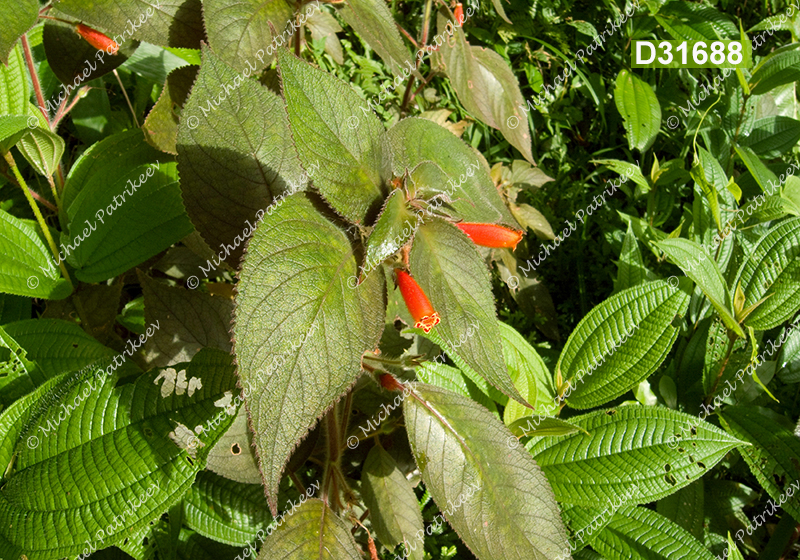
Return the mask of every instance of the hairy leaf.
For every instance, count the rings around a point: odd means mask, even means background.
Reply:
[[[617,77],[614,95],[616,106],[623,118],[629,146],[631,150],[636,149],[643,153],[652,146],[661,126],[661,110],[659,102],[651,86],[636,75],[627,70],[622,70]]]
[[[12,55],[10,53],[12,49],[21,36],[35,24],[38,18],[39,8],[39,3],[35,0],[21,0],[13,2],[5,2],[0,5],[0,20],[3,24],[0,28],[0,62],[7,65]]]

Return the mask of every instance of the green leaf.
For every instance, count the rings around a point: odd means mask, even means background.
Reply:
[[[49,250],[32,225],[0,210],[0,252],[4,257],[3,265],[0,269],[0,291],[23,296],[38,297],[55,300],[65,298],[71,293],[72,289],[68,281],[60,277],[60,270],[55,264]]]
[[[748,252],[740,268],[734,285],[741,285],[745,295],[745,306],[749,306],[767,297],[745,320],[744,324],[758,330],[768,330],[791,318],[800,306],[800,292],[797,288],[800,271],[800,218],[793,218],[782,222],[768,230]]]
[[[66,372],[77,371],[105,358],[112,358],[116,352],[101,344],[88,334],[76,323],[57,319],[40,318],[20,321],[6,325],[4,330],[26,351],[28,359],[35,362],[47,379]]]
[[[390,549],[400,543],[405,543],[406,550],[410,550],[410,559],[419,560],[424,559],[424,550],[420,547],[411,548],[408,543],[412,541],[416,532],[424,530],[423,521],[414,491],[409,482],[398,467],[394,459],[379,445],[375,445],[369,452],[363,466],[361,491],[365,506],[369,509],[374,531],[380,541]]]
[[[776,158],[789,151],[800,141],[800,121],[786,116],[774,115],[756,120],[753,124],[753,129],[748,136],[740,139],[741,144],[751,148],[756,154],[766,158]]]
[[[469,398],[480,404],[492,412],[497,413],[495,401],[489,396],[494,388],[490,386],[483,378],[477,376],[477,382],[459,369],[435,361],[431,362],[425,361],[416,371],[418,379],[427,384],[434,385]],[[507,402],[508,398],[500,394]]]
[[[776,506],[781,507],[795,519],[800,518],[800,498],[791,494],[800,494],[800,441],[793,431],[792,426],[788,419],[768,409],[751,406],[726,406],[720,414],[722,424],[731,434],[750,444],[740,450],[752,473],[774,501]]]
[[[774,189],[773,184],[779,185],[779,181],[773,172],[769,170],[751,148],[743,146],[734,146],[735,151],[755,179],[763,192],[773,194]]]
[[[623,243],[618,264],[617,263],[618,270],[614,288],[615,293],[637,286],[651,280],[655,280],[655,275],[645,266],[635,233],[633,231],[631,224],[628,224],[627,231]]]
[[[415,179],[416,197],[429,199],[437,195],[445,195],[454,216],[469,222],[516,224],[493,183],[485,159],[476,151],[446,129],[427,119],[412,117],[400,121],[389,130],[388,134],[392,149],[395,175],[402,176],[411,171],[411,178]],[[447,212],[447,208],[437,208],[441,212]]]
[[[629,178],[635,183],[641,187],[643,193],[649,192],[651,187],[648,181],[644,176],[639,166],[630,162],[614,159],[600,159],[590,161],[593,163],[604,165],[626,179]]]
[[[503,359],[500,330],[496,319],[489,275],[486,266],[472,241],[456,227],[438,218],[429,220],[418,229],[410,254],[409,261],[411,273],[441,317],[441,323],[435,327],[436,334],[443,339],[449,353],[455,352],[468,365],[503,393],[513,399],[525,402],[513,384]]]
[[[201,471],[190,489],[183,498],[183,513],[186,525],[200,534],[219,542],[236,546],[245,546],[255,539],[259,529],[265,529],[272,519],[267,509],[263,494],[263,488],[256,484],[243,484],[229,480],[207,471]]]
[[[27,394],[45,382],[46,378],[37,364],[27,357],[27,351],[4,329],[0,327],[0,405],[5,408],[12,404],[18,398]]]
[[[0,152],[7,152],[30,130],[28,124],[31,117],[27,117],[22,115],[0,115]]]
[[[380,265],[383,261],[396,252],[405,244],[410,243],[417,226],[417,219],[407,207],[405,194],[402,189],[394,189],[387,199],[380,216],[373,229],[367,241],[365,263],[361,272],[361,276],[368,274]]]
[[[240,377],[255,439],[264,483],[272,511],[277,508],[277,492],[282,470],[292,451],[324,412],[355,383],[361,372],[360,361],[364,351],[376,348],[384,325],[385,301],[384,275],[371,275],[355,289],[348,287],[348,278],[357,274],[357,265],[351,244],[344,232],[317,212],[313,201],[301,192],[285,198],[281,206],[261,223],[249,244],[240,274],[233,332]]]
[[[175,162],[163,161],[164,156],[148,146],[152,160],[130,167],[120,163],[112,168],[107,160],[84,173],[73,171],[70,175],[71,182],[83,181],[83,186],[66,211],[70,216],[69,225],[62,239],[59,256],[77,268],[75,276],[85,282],[99,282],[123,273],[162,251],[192,232],[193,228],[186,214],[181,199]],[[141,129],[120,134],[128,141],[119,143],[134,147],[138,144],[146,144]],[[105,152],[99,157],[110,161],[113,157],[113,153]]]
[[[166,49],[147,43],[142,43],[125,63],[121,66],[137,75],[162,85],[172,71],[193,64],[200,65],[200,55],[199,50],[189,49]],[[187,53],[185,58],[177,53]],[[194,59],[191,64],[186,58]]]
[[[258,560],[363,560],[347,525],[328,506],[318,499],[310,499],[302,503],[292,515],[288,516],[274,533],[265,542],[258,555]]]
[[[706,549],[704,545],[684,529],[652,510],[642,507],[624,506],[614,513],[610,522],[592,542],[592,547],[608,560],[627,560],[634,558],[645,560],[669,560],[675,558],[690,558],[700,560],[714,560],[714,556]]]
[[[160,330],[147,340],[145,354],[148,363],[157,367],[164,367],[191,360],[194,355],[204,347],[212,347],[231,353],[231,343],[229,330],[232,318],[233,304],[229,299],[174,287],[140,274],[139,278],[144,298],[146,323],[150,324],[158,320],[165,326],[164,331]]]
[[[192,222],[211,247],[222,249],[214,267],[225,257],[235,264],[243,251],[244,243],[266,211],[272,211],[282,195],[306,189],[308,177],[303,171],[292,143],[288,121],[282,101],[277,95],[254,80],[240,78],[205,46],[202,52],[203,64],[182,113],[177,140],[178,164],[184,201]],[[306,168],[309,174],[314,175],[315,166]],[[225,94],[222,84],[228,85],[229,92]],[[215,263],[207,261],[209,269]]]
[[[314,185],[330,204],[349,220],[358,223],[363,222],[370,211],[376,211],[384,198],[391,171],[389,148],[384,128],[376,115],[366,108],[363,99],[349,86],[337,78],[281,50],[278,57],[284,95],[294,140],[304,166],[319,165],[319,175],[314,175]]]
[[[266,505],[263,499],[263,490],[260,486],[261,477],[253,445],[253,434],[249,428],[245,407],[241,407],[233,423],[208,454],[207,469],[230,480],[246,484],[258,484],[262,504]]]
[[[652,374],[666,357],[678,335],[679,329],[673,325],[673,320],[685,314],[689,303],[690,295],[662,280],[630,288],[612,296],[591,310],[580,322],[568,339],[556,365],[556,376],[564,380],[563,395],[571,407],[585,409],[603,404],[623,394]]]
[[[210,48],[227,64],[239,70],[252,66],[255,73],[259,72],[266,66],[270,65],[278,48],[287,45],[292,38],[294,27],[288,26],[293,17],[293,7],[285,0],[246,0],[233,4],[225,0],[206,0],[203,5],[204,17]],[[275,30],[275,34],[271,31],[270,26]],[[308,10],[313,11],[310,5]]]
[[[590,507],[606,502],[609,496],[628,496],[628,503],[644,504],[665,497],[701,477],[730,451],[743,443],[718,428],[693,416],[661,407],[630,405],[569,418],[571,422],[590,434],[580,432],[565,436],[534,439],[529,449],[549,480],[559,501]]]
[[[567,421],[557,418],[537,417],[535,421],[531,423],[531,416],[524,416],[508,425],[510,431],[517,437],[531,437],[558,436],[571,434],[581,430],[581,428]]]
[[[794,49],[785,51],[774,53],[761,63],[750,79],[751,89],[752,95],[761,95],[766,93],[779,86],[800,80],[800,51]]]
[[[637,149],[642,153],[651,147],[659,131],[661,123],[661,110],[660,105],[652,88],[649,84],[627,70],[622,70],[617,77],[614,95],[616,106],[623,118],[630,149]]]
[[[522,96],[517,79],[505,59],[497,53],[484,47],[472,46],[467,42],[461,27],[453,27],[451,20],[445,20],[440,14],[438,21],[439,36],[443,41],[438,52],[447,75],[463,106],[476,117],[488,125],[500,131],[505,139],[518,150],[528,162],[534,163],[531,148],[531,137],[526,114],[520,112],[520,107],[525,107],[525,100]]]
[[[676,264],[688,277],[692,279],[708,298],[719,314],[726,326],[740,337],[745,336],[734,315],[732,297],[719,268],[713,258],[707,254],[704,248],[694,241],[680,238],[662,240],[656,245],[665,252],[672,262]]]
[[[421,76],[415,67],[416,59],[411,56],[400,35],[394,17],[383,0],[345,0],[344,5],[340,12],[342,18],[381,58],[392,73],[396,76],[401,78],[399,82],[402,86],[402,77],[408,78],[411,73]],[[392,87],[401,91],[396,78]]]
[[[739,33],[735,24],[731,21],[729,16],[714,7],[686,2],[671,2],[659,9],[656,19],[674,39],[696,40],[739,39]]]
[[[58,11],[107,33],[118,43],[124,44],[133,38],[163,47],[199,48],[200,41],[205,39],[201,9],[201,3],[197,1],[189,1],[170,3],[152,0],[98,0],[88,3],[83,0],[63,0],[58,3]]]
[[[540,356],[521,334],[512,327],[502,322],[498,322],[502,339],[504,359],[512,381],[525,401],[533,405],[535,411],[548,414],[554,413],[557,408],[555,401],[555,391],[549,370]],[[506,425],[510,425],[515,421],[521,418],[532,415],[534,411],[515,402],[510,400],[506,406],[504,412],[503,420]]]
[[[0,493],[0,555],[17,558],[23,550],[30,558],[53,559],[79,554],[90,546],[101,548],[120,543],[178,501],[191,485],[198,471],[204,466],[207,449],[224,430],[232,418],[215,404],[225,394],[235,390],[235,378],[230,356],[210,350],[198,356],[188,367],[190,374],[202,377],[203,385],[190,397],[185,394],[161,398],[159,386],[153,383],[158,372],[146,373],[132,383],[118,385],[101,370],[90,372],[79,380],[58,378],[16,402],[0,416],[1,435],[0,464],[8,464],[16,453],[13,470]],[[205,424],[205,430],[189,449],[179,447],[173,439],[176,433],[195,435],[188,428]],[[92,421],[103,416],[104,422]]]
[[[35,128],[20,139],[16,146],[25,158],[38,173],[46,177],[52,176],[56,170],[64,152],[65,146],[64,140],[59,136],[50,131],[39,128]]]
[[[1,50],[0,55],[7,66],[0,65],[0,115],[27,115],[28,111],[30,92],[29,79],[27,75],[21,44],[19,44],[11,51],[6,63],[6,51]],[[4,17],[2,29],[6,29],[7,21]],[[5,12],[5,6],[0,11]]]
[[[13,56],[12,49],[22,35],[35,25],[38,18],[40,4],[35,0],[20,0],[13,2],[5,2],[0,5],[0,20],[3,24],[0,28],[0,62],[7,65]]]
[[[404,401],[405,421],[412,450],[427,488],[451,525],[479,560],[547,558],[556,559],[567,547],[566,533],[548,481],[530,455],[516,445],[516,439],[503,424],[484,408],[466,398],[432,386],[418,384],[413,395]],[[443,520],[438,515],[433,524],[441,524]]]
[[[703,479],[701,478],[693,483],[658,501],[657,506],[657,512],[684,529],[697,539],[703,539],[704,529],[704,506],[705,500]]]

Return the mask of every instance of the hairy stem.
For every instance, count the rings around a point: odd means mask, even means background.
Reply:
[[[26,35],[24,33],[21,37],[21,42],[26,63],[33,85],[38,105],[40,110],[48,123],[50,122],[45,107],[45,103],[39,78],[35,68],[29,43]]]

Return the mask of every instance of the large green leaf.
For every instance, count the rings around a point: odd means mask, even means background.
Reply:
[[[738,39],[739,35],[737,27],[726,14],[711,6],[682,1],[665,3],[658,11],[656,19],[674,39],[714,41],[720,39]]]
[[[520,107],[525,107],[525,100],[522,96],[517,79],[505,59],[493,50],[468,44],[461,27],[454,27],[451,21],[447,20],[440,15],[438,19],[438,34],[435,39],[445,71],[463,106],[476,117],[490,126],[500,131],[506,140],[518,150],[527,161],[534,163],[531,148],[531,137],[526,114],[520,112]]]
[[[22,115],[0,115],[0,153],[7,152],[25,135],[29,133],[29,117]]]
[[[11,52],[6,66],[0,64],[0,115],[27,115],[30,95],[30,88],[21,45],[18,44]],[[4,30],[7,21],[3,19],[3,26],[1,26]],[[5,65],[5,51],[0,54],[4,60]],[[6,9],[0,8],[0,12]]]
[[[776,158],[789,151],[800,141],[800,121],[786,116],[774,115],[757,120],[753,125],[753,129],[748,136],[740,140],[741,144],[751,148],[757,154],[766,158]]]
[[[569,387],[562,390],[568,404],[575,408],[588,408],[600,405],[623,394],[652,374],[666,357],[678,335],[678,328],[672,324],[676,316],[684,316],[691,297],[681,288],[673,287],[669,282],[661,280],[627,289],[612,296],[591,310],[580,322],[568,339],[556,365],[556,373]]]
[[[281,50],[279,57],[279,66],[284,95],[294,140],[304,166],[319,166],[319,174],[314,176],[314,185],[328,202],[340,213],[353,222],[363,222],[370,211],[376,211],[386,193],[386,185],[391,177],[391,163],[389,147],[384,127],[377,117],[352,88],[337,78]]]
[[[370,517],[377,537],[388,548],[392,548],[399,543],[405,543],[406,549],[411,551],[409,557],[415,560],[422,560],[425,552],[421,546],[410,547],[408,543],[412,541],[416,533],[424,529],[422,516],[412,487],[399,468],[392,456],[379,445],[375,445],[369,453],[363,467],[361,492],[365,504],[370,512]]]
[[[512,226],[516,224],[492,181],[488,166],[482,156],[445,128],[427,119],[411,117],[400,121],[389,130],[388,135],[391,143],[395,175],[401,176],[416,169],[427,168],[430,172],[418,175],[422,180],[416,187],[416,197],[428,199],[437,195],[445,195],[455,216],[469,222],[502,223]]]
[[[642,504],[657,500],[674,492],[702,476],[726,455],[729,451],[743,443],[718,428],[693,416],[661,407],[630,405],[613,409],[596,411],[582,416],[569,418],[571,422],[584,430],[567,436],[534,439],[530,451],[548,478],[559,501],[591,507],[604,502],[611,496],[628,496],[628,502]]]
[[[754,85],[750,88],[753,95],[762,95],[779,86],[800,80],[800,50],[793,49],[772,54],[768,59],[761,63],[751,78],[750,83]]]
[[[800,218],[792,218],[776,225],[760,238],[753,248],[748,251],[737,275],[736,286],[741,285],[745,295],[745,308],[764,298],[769,298],[759,305],[745,320],[745,324],[759,330],[766,330],[774,327],[791,318],[800,306],[800,292],[797,288],[800,275]]]
[[[399,82],[402,87],[402,80],[403,74],[407,78],[412,71],[419,76],[418,72],[415,67],[416,60],[409,52],[398,31],[396,22],[386,3],[382,0],[345,0],[344,5],[340,13],[345,22],[355,30],[359,35],[382,59],[393,74],[401,78]],[[396,79],[392,88],[402,91]]]
[[[661,110],[659,102],[651,86],[636,75],[627,70],[621,70],[617,78],[614,94],[616,106],[623,118],[630,149],[637,149],[641,152],[645,152],[653,143],[659,131],[661,123]]]
[[[701,478],[693,483],[658,501],[657,506],[657,512],[687,531],[697,539],[702,539],[704,532],[704,510],[705,496],[703,479]]]
[[[800,439],[793,433],[792,424],[788,419],[768,409],[751,406],[728,406],[720,414],[722,423],[730,433],[751,444],[740,450],[742,456],[761,485],[778,506],[784,508],[795,520],[800,519],[800,454]]]
[[[66,233],[62,236],[60,257],[76,267],[76,277],[85,282],[99,282],[123,273],[162,251],[192,232],[193,228],[186,214],[181,200],[176,165],[154,151],[152,162],[129,167],[120,165],[112,169],[106,166],[83,177],[84,185],[67,210],[71,217]],[[140,129],[123,135],[129,136],[130,143],[145,143]],[[101,157],[111,158],[104,153]]]
[[[362,556],[353,539],[348,526],[323,502],[317,499],[310,499],[300,505],[294,513],[287,517],[275,532],[267,538],[258,556],[258,560],[362,560]]]
[[[82,0],[63,0],[57,3],[58,11],[105,32],[119,43],[127,42],[133,38],[164,47],[199,48],[200,43],[205,37],[203,25],[200,0],[96,0],[89,2]]]
[[[634,558],[645,560],[670,560],[676,558],[690,558],[694,560],[714,560],[714,556],[694,537],[684,529],[652,510],[642,507],[623,506],[613,514],[611,521],[597,536],[591,546],[608,560],[627,560]]]
[[[688,277],[692,279],[708,298],[719,314],[726,326],[741,337],[745,336],[734,315],[732,296],[717,264],[701,245],[693,241],[682,238],[673,238],[664,240],[656,244]]]
[[[440,387],[469,398],[482,405],[493,413],[497,413],[497,408],[493,399],[489,396],[493,389],[484,379],[478,376],[476,381],[459,369],[437,362],[425,361],[416,371],[418,379],[426,383]],[[494,392],[508,402],[508,398],[495,390]]]
[[[285,199],[282,205],[261,223],[248,246],[240,274],[233,331],[238,369],[252,426],[263,479],[273,513],[277,505],[277,492],[283,468],[292,451],[324,412],[355,383],[361,371],[360,362],[362,354],[377,347],[384,324],[385,313],[384,276],[379,274],[371,275],[355,289],[348,287],[348,278],[357,274],[357,264],[350,241],[342,230],[321,215],[309,195],[298,193]]]
[[[412,275],[422,288],[441,318],[441,323],[434,328],[438,336],[442,338],[449,352],[454,352],[472,368],[503,393],[516,400],[525,402],[513,384],[503,358],[500,333],[496,319],[489,275],[483,260],[470,239],[454,226],[434,217],[418,229],[410,254],[409,262]]]
[[[219,57],[229,65],[240,70],[251,66],[256,74],[271,63],[277,49],[281,47],[285,48],[293,37],[293,28],[288,25],[293,15],[293,6],[285,0],[246,0],[233,3],[226,0],[205,0],[203,5],[205,26],[208,34],[209,45]],[[275,32],[273,36],[271,25]]]
[[[451,525],[479,560],[506,560],[555,559],[567,549],[566,533],[549,483],[536,463],[525,450],[515,446],[516,439],[506,427],[486,409],[466,398],[433,386],[417,384],[414,395],[404,400],[405,421],[412,450],[427,488]]]
[[[19,0],[14,2],[3,2],[0,6],[0,19],[3,23],[0,27],[0,62],[7,65],[12,55],[10,52],[19,38],[35,24],[38,18],[39,8],[39,3],[35,0]]]
[[[251,235],[259,220],[280,195],[305,189],[307,182],[292,142],[283,102],[277,95],[254,80],[240,77],[208,48],[203,48],[203,62],[195,84],[182,112],[177,139],[178,161],[184,202],[194,225],[211,247],[221,246],[216,265],[229,257],[234,267],[243,251],[245,240]],[[227,91],[223,94],[221,84],[227,85]],[[314,176],[314,168],[305,168]]]
[[[63,299],[71,293],[71,287],[68,281],[60,277],[60,269],[56,266],[49,250],[32,225],[0,210],[0,251],[3,255],[3,265],[0,269],[0,292],[32,297],[41,297],[49,299]]]
[[[180,500],[205,462],[205,454],[233,418],[215,403],[235,389],[235,378],[230,356],[212,350],[197,356],[187,371],[202,378],[203,384],[190,398],[187,394],[162,397],[158,385],[153,384],[158,372],[146,373],[133,383],[116,386],[115,378],[98,369],[76,379],[57,378],[10,406],[0,417],[0,464],[8,465],[16,454],[12,472],[0,493],[0,555],[17,558],[23,552],[32,560],[78,555],[90,545],[98,549],[119,543]],[[206,426],[191,443],[183,438],[191,433],[190,427]]]
[[[183,513],[187,525],[201,534],[222,543],[238,546],[245,546],[254,540],[259,529],[264,529],[273,520],[268,511],[261,486],[254,484],[243,484],[226,479],[207,471],[203,471],[198,474],[194,483],[183,499]]]

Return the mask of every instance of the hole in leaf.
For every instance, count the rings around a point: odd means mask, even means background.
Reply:
[[[74,343],[72,344],[73,348],[78,348],[78,344],[76,343]]]
[[[669,472],[671,469],[671,465],[666,463],[664,467],[666,472]]]
[[[672,486],[674,486],[677,484],[677,480],[675,478],[672,474],[666,474],[664,478],[666,482]]]
[[[242,451],[241,448],[238,443],[234,443],[231,447],[231,453],[234,455],[240,455]]]
[[[614,409],[613,409],[606,411],[606,414],[610,416],[613,415],[614,415],[618,412]]]
[[[697,463],[698,467],[699,467],[704,470],[706,469],[706,465],[702,462],[698,461]]]
[[[148,438],[153,436],[154,432],[149,427],[145,427],[143,431],[145,436],[148,437]]]
[[[681,454],[682,453],[686,452],[686,449],[681,447],[679,447],[678,450]]]
[[[192,465],[194,465],[194,462],[192,458],[188,456],[186,458],[188,462]]]
[[[696,436],[697,435],[697,431],[696,426],[691,426],[690,432],[692,436]]]

